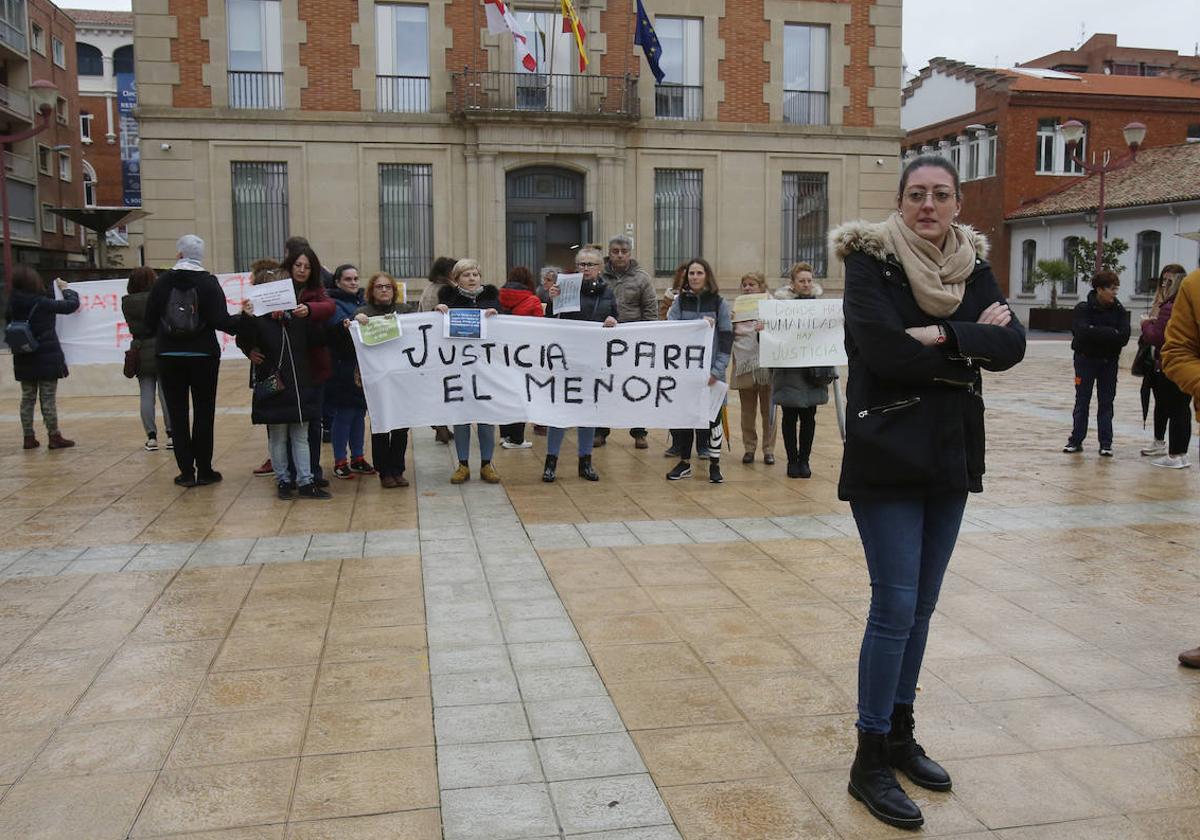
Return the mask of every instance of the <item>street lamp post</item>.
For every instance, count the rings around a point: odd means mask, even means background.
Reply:
[[[1099,194],[1097,212],[1097,235],[1095,259],[1095,270],[1098,274],[1102,269],[1102,261],[1104,241],[1105,175],[1110,172],[1125,168],[1135,161],[1138,148],[1144,139],[1147,130],[1145,124],[1138,122],[1131,122],[1124,127],[1123,132],[1129,151],[1115,160],[1111,160],[1110,152],[1105,150],[1099,163],[1090,163],[1079,156],[1077,152],[1079,141],[1083,138],[1085,127],[1080,121],[1070,120],[1062,124],[1061,130],[1067,144],[1066,148],[1067,156],[1086,172],[1099,174]]]
[[[0,147],[21,142],[43,132],[50,124],[57,99],[57,87],[51,82],[40,79],[31,83],[30,92],[36,115],[33,127],[22,132],[8,135],[0,135]],[[4,279],[6,301],[12,290],[12,253],[7,184],[7,160],[0,163],[0,217],[2,215]]]

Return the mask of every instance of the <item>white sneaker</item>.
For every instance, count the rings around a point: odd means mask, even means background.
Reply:
[[[1140,450],[1141,456],[1159,456],[1168,455],[1166,441],[1162,440],[1155,440],[1152,445]]]
[[[1155,459],[1150,463],[1154,466],[1175,469],[1182,469],[1191,466],[1186,455],[1174,456],[1166,455]]]
[[[524,441],[519,444],[505,438],[501,443],[501,447],[505,449],[529,449],[533,447],[532,441]]]
[[[159,447],[156,437],[148,437],[144,445],[144,450],[150,452],[157,451]]]

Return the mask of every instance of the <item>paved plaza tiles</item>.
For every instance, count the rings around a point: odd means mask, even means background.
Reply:
[[[738,444],[725,458],[726,485],[665,481],[664,433],[642,452],[620,431],[595,455],[601,483],[579,481],[567,456],[557,484],[540,483],[544,437],[529,451],[498,451],[503,486],[448,484],[452,456],[418,428],[409,489],[383,491],[375,480],[335,482],[332,502],[278,502],[271,481],[249,476],[264,456],[264,433],[249,424],[243,369],[228,364],[222,382],[216,463],[224,483],[185,491],[174,486],[171,453],[144,453],[132,397],[62,397],[59,409],[75,450],[22,452],[9,388],[0,453],[0,838],[106,838],[504,840],[772,840],[900,837],[848,798],[857,651],[868,598],[865,569],[848,507],[835,499],[839,446],[832,409],[822,408],[811,481],[787,480],[782,464],[742,466]],[[925,812],[927,836],[1015,840],[1200,838],[1200,673],[1176,667],[1175,653],[1200,641],[1200,470],[1155,470],[1136,451],[1144,441],[1134,379],[1120,381],[1115,460],[1059,454],[1069,423],[1072,378],[1065,343],[1032,343],[1026,363],[988,381],[990,466],[985,495],[972,499],[934,623],[917,709],[919,738],[955,777],[951,794],[907,787]]]

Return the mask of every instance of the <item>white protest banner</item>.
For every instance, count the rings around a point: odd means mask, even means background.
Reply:
[[[476,340],[444,338],[442,313],[401,315],[402,337],[370,348],[354,335],[357,357],[374,431],[441,424],[531,422],[548,426],[702,428],[710,422],[708,386],[713,327],[705,321],[631,323],[608,329],[590,322],[506,316],[488,318],[488,338]]]
[[[760,334],[760,366],[765,367],[810,367],[846,365],[847,361],[844,344],[844,319],[841,299],[796,300],[765,300],[759,302],[759,318],[765,327]]]
[[[553,308],[555,314],[563,314],[581,311],[581,298],[582,276],[580,272],[570,274],[558,274],[556,281],[560,294],[554,299]]]
[[[70,288],[79,294],[81,306],[74,314],[57,316],[56,330],[65,353],[68,365],[80,365],[109,363],[122,364],[125,350],[130,346],[131,337],[121,309],[121,299],[127,292],[127,279],[80,281],[71,284]],[[227,307],[232,314],[240,311],[240,305],[252,283],[249,273],[217,275],[225,292]],[[240,359],[245,358],[235,345],[234,337],[217,330],[216,335],[221,348],[223,359]]]
[[[279,311],[290,311],[297,308],[294,282],[289,278],[253,285],[246,290],[248,299],[253,303],[253,315],[260,316]]]

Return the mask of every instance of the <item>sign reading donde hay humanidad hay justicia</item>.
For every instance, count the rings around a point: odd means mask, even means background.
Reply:
[[[484,338],[446,337],[442,313],[399,316],[400,336],[368,347],[355,324],[352,332],[373,429],[388,429],[437,424],[530,422],[558,427],[591,426],[672,428],[702,428],[711,421],[708,383],[713,329],[707,321],[633,323],[610,328],[587,322],[505,316],[489,317]]]

